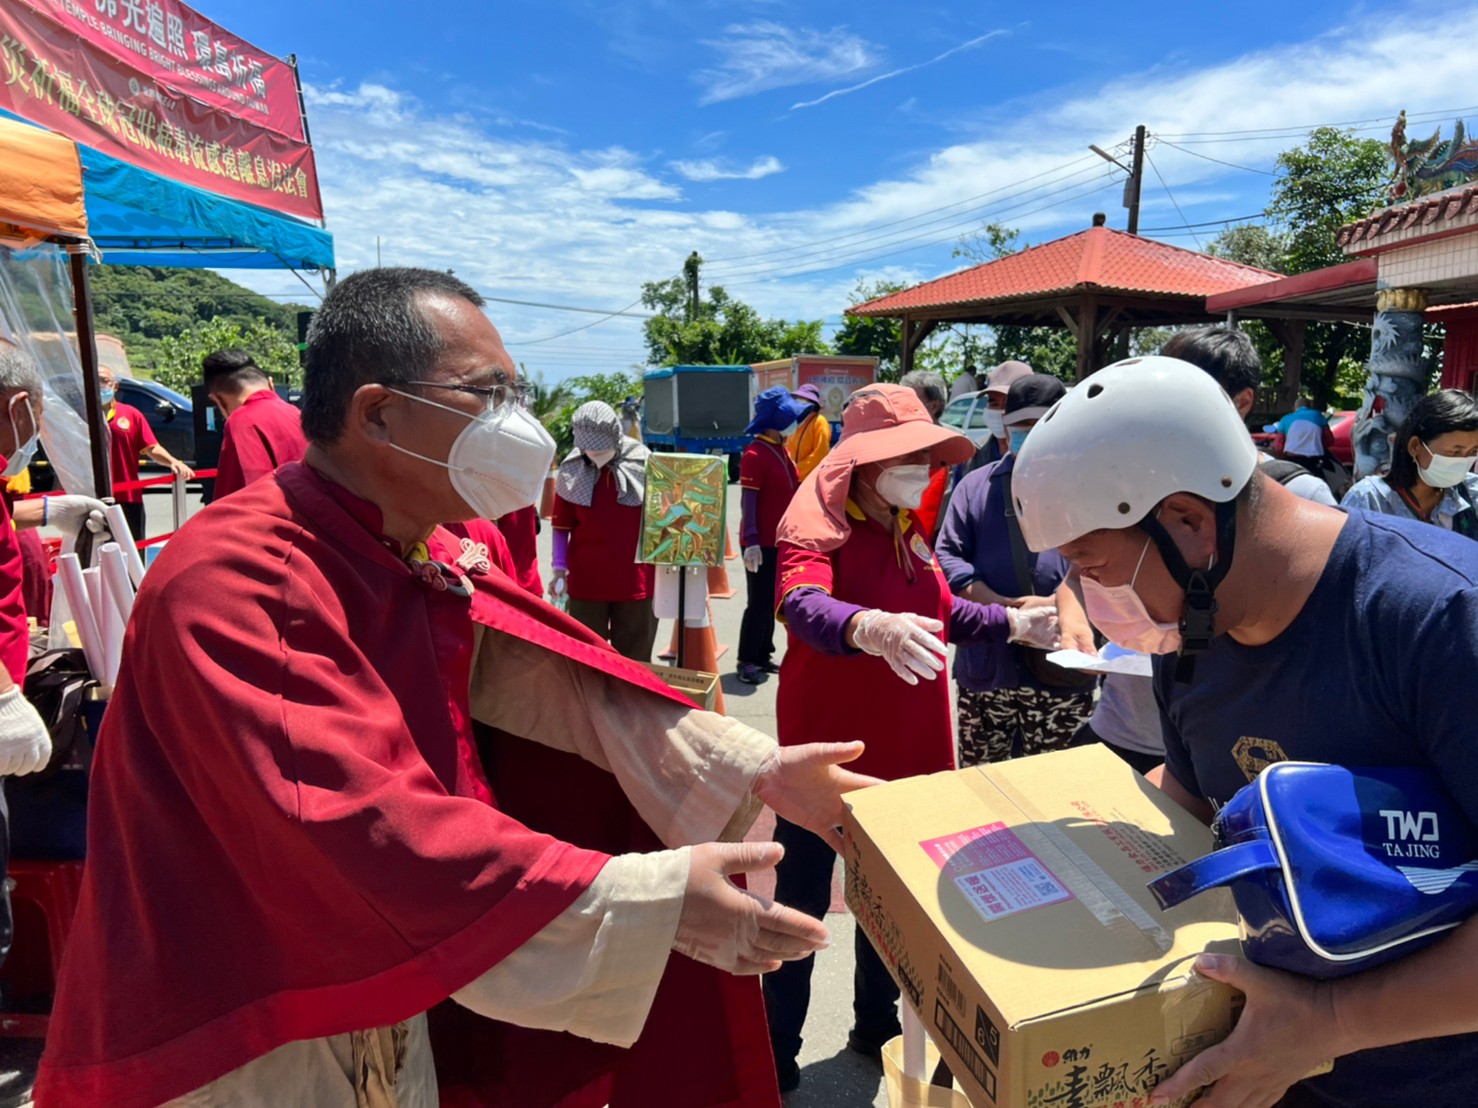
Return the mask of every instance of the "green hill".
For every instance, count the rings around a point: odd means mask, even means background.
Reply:
[[[247,333],[266,326],[295,344],[297,306],[277,303],[208,270],[168,269],[147,267],[98,265],[90,270],[96,330],[116,336],[123,342],[134,370],[149,376],[160,366],[160,342],[167,338],[178,339],[201,324],[220,319]]]

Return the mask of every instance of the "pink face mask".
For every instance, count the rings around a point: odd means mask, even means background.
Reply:
[[[1182,643],[1178,623],[1162,624],[1153,620],[1134,588],[1151,540],[1147,537],[1133,576],[1128,584],[1109,588],[1086,576],[1081,578],[1087,616],[1094,626],[1112,642],[1124,648],[1149,654],[1169,654],[1178,652]]]

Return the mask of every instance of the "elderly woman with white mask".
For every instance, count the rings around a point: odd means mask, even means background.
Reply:
[[[646,446],[622,435],[619,417],[609,404],[592,400],[575,411],[572,421],[574,448],[559,466],[553,519],[553,573],[549,588],[551,598],[567,594],[569,614],[610,642],[620,654],[638,661],[649,661],[658,628],[652,606],[654,567],[635,562],[641,528]]]

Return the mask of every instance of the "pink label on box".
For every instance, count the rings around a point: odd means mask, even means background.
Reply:
[[[1032,908],[1074,899],[1073,895],[1003,822],[992,824],[921,842],[921,846],[985,920],[999,919]]]

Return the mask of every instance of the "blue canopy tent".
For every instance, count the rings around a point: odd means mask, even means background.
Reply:
[[[129,164],[78,143],[84,176],[85,204],[90,236],[108,264],[193,268],[293,269],[314,272],[334,269],[333,235],[302,220],[192,187]],[[22,118],[0,110],[1,116],[29,124]]]
[[[136,167],[79,143],[88,236],[108,264],[221,269],[285,269],[333,274],[333,237],[326,231],[302,220],[214,194]],[[106,497],[111,488],[107,452],[107,435],[96,385],[97,358],[87,274],[87,253],[76,249],[70,258],[86,420],[89,430],[94,493]],[[0,117],[31,126],[35,123],[1,110]]]
[[[333,237],[328,232],[297,219],[185,185],[135,167],[85,146],[79,146],[84,176],[84,201],[90,236],[108,264],[196,268],[294,269],[314,272],[334,269]]]

